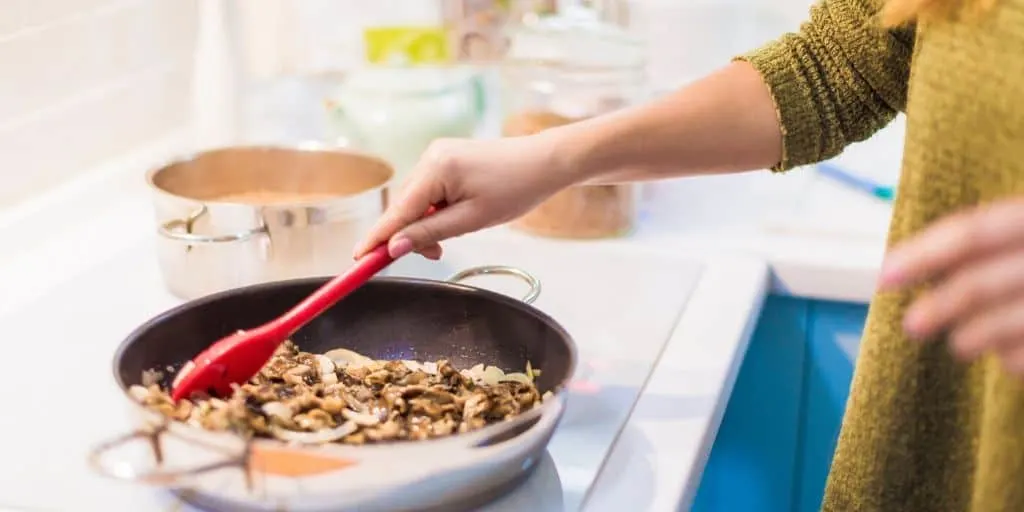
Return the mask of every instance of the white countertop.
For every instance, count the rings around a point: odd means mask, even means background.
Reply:
[[[587,495],[582,498],[589,510],[621,510],[628,506],[651,511],[672,510],[691,499],[719,423],[767,285],[768,269],[773,273],[775,291],[824,299],[862,301],[869,297],[880,260],[888,207],[810,174],[780,177],[764,173],[685,182],[655,191],[669,198],[655,201],[652,216],[630,239],[589,243],[544,241],[550,246],[562,244],[590,251],[650,251],[666,257],[701,257],[707,266],[656,366]],[[46,304],[63,304],[48,328],[49,342],[60,342],[58,370],[71,368],[69,380],[85,397],[118,395],[108,371],[112,344],[99,348],[73,342],[78,333],[102,333],[114,343],[131,326],[177,302],[163,292],[153,261],[143,265],[117,265],[117,258],[132,254],[153,229],[142,171],[176,151],[182,138],[170,137],[152,147],[98,169],[50,194],[0,213],[0,237],[17,250],[0,253],[0,278],[6,292],[0,296],[0,319],[31,319],[46,325]],[[20,460],[19,466],[0,465],[6,490],[0,490],[0,504],[63,510],[68,503],[87,504],[117,486],[88,475],[82,461],[83,444],[18,442],[3,446],[6,460]],[[122,288],[90,281],[90,273],[101,267],[108,273],[123,268],[122,282],[160,292],[135,305],[131,315],[120,316],[117,303],[103,304]],[[59,323],[75,320],[67,294],[90,303],[89,325]],[[476,236],[479,240],[530,241],[528,237],[499,228]],[[111,435],[109,424],[79,427],[79,441]],[[117,485],[118,500],[152,499],[151,491]],[[33,429],[5,418],[6,428],[24,436],[43,435],[53,429]],[[67,492],[46,494],[46,483],[62,477]],[[16,387],[4,385],[4,399],[17,404]],[[16,334],[21,340],[39,336],[31,329]],[[84,284],[72,290],[65,287],[71,280]],[[720,195],[723,186],[731,187],[731,194]],[[665,407],[665,397],[671,397],[673,407]],[[657,442],[658,450],[643,447]]]

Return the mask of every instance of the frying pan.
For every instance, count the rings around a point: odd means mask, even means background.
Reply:
[[[540,281],[521,269],[503,266],[469,268],[444,281],[389,277],[375,278],[296,333],[292,340],[305,352],[320,353],[344,347],[375,359],[448,360],[459,369],[482,363],[521,373],[528,363],[541,371],[535,382],[540,391],[554,393],[543,405],[512,419],[472,432],[437,439],[360,446],[328,445],[302,448],[267,439],[245,440],[228,433],[207,431],[165,419],[133,401],[126,392],[131,385],[140,384],[144,371],[155,368],[178,368],[208,344],[242,327],[259,325],[279,315],[327,281],[327,277],[266,283],[222,292],[184,304],[149,321],[130,334],[114,355],[114,377],[140,421],[139,430],[96,446],[89,458],[94,469],[108,476],[170,488],[201,507],[216,510],[455,510],[479,505],[507,491],[526,478],[539,460],[564,411],[567,385],[575,370],[577,351],[569,333],[554,320],[530,305],[540,294]],[[522,300],[459,283],[480,274],[510,275],[524,281],[531,287]],[[145,448],[145,457],[119,454],[132,446]]]

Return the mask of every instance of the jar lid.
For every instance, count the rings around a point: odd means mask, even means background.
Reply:
[[[584,8],[569,8],[562,14],[537,18],[511,30],[509,49],[507,55],[507,60],[541,62],[575,67],[612,68],[628,68],[641,67],[646,64],[645,46],[642,40],[618,26],[600,20],[595,10]]]

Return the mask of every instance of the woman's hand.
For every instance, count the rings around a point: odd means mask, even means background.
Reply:
[[[933,288],[913,303],[904,317],[904,329],[914,339],[927,339],[942,333],[948,333],[951,347],[957,356],[969,360],[989,351],[997,355],[1009,371],[1024,375],[1024,200],[1016,199],[981,207],[945,218],[912,239],[899,245],[890,252],[883,266],[880,285],[885,290],[928,282],[934,284]]]
[[[356,248],[355,257],[359,257],[382,243],[388,242],[390,254],[395,258],[414,251],[434,260],[441,256],[440,241],[502,223],[516,218],[555,193],[579,180],[571,158],[564,150],[566,146],[557,129],[528,136],[489,140],[439,140],[432,144],[424,154],[396,199],[368,235]],[[446,208],[427,218],[423,218],[424,213],[431,205],[446,202]]]

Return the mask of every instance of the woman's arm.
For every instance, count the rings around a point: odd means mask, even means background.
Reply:
[[[400,196],[355,252],[358,257],[385,241],[393,258],[414,250],[434,259],[441,255],[440,241],[514,219],[558,191],[576,183],[660,178],[771,167],[780,170],[833,156],[849,143],[866,138],[890,121],[904,105],[913,31],[885,31],[875,21],[879,0],[820,0],[799,32],[791,34],[679,92],[646,105],[521,137],[472,141],[444,140],[435,142],[424,155]],[[449,206],[431,217],[421,218],[429,206],[444,202]]]
[[[797,31],[741,58],[723,69],[675,93],[644,105],[549,131],[565,150],[566,165],[581,172],[580,179],[592,182],[655,179],[699,174],[734,172],[768,167],[783,170],[836,156],[846,145],[865,139],[890,122],[905,105],[914,29],[883,29],[876,20],[882,0],[821,0],[811,10],[810,20]]]

